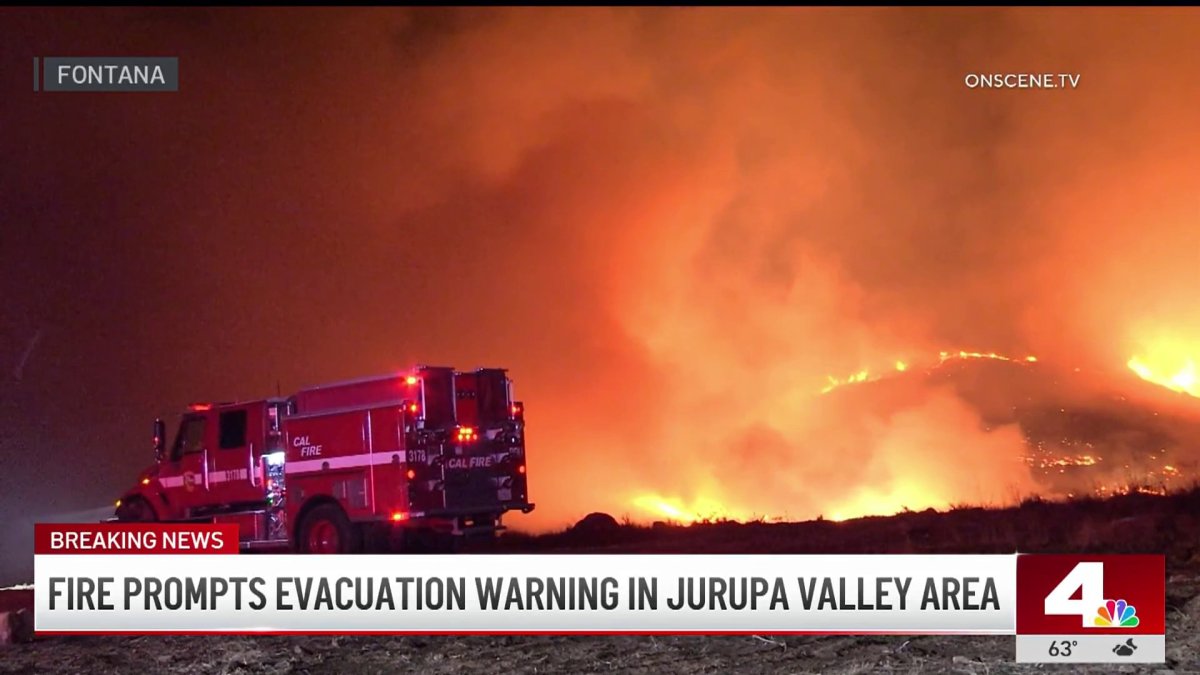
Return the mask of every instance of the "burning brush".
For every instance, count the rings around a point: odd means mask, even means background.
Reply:
[[[1025,451],[1019,461],[1037,486],[1036,495],[1045,498],[1103,497],[1131,493],[1164,494],[1193,485],[1200,446],[1193,447],[1193,438],[1200,442],[1200,402],[1178,414],[1168,414],[1155,403],[1132,403],[1126,390],[1135,390],[1126,378],[1118,386],[1122,393],[1097,396],[1094,382],[1077,368],[1070,372],[1050,370],[1034,356],[1012,356],[998,353],[960,350],[940,352],[935,359],[894,361],[892,367],[862,370],[845,377],[828,377],[821,396],[845,389],[841,403],[868,416],[877,397],[853,394],[857,386],[921,386],[921,377],[939,376],[932,384],[952,387],[958,397],[978,411],[986,432],[1009,426],[1019,428]],[[894,475],[889,485],[859,484],[853,495],[824,514],[834,521],[868,515],[888,515],[910,508],[949,508],[952,502],[937,502],[931,484]],[[763,517],[723,498],[720,481],[715,481],[706,489],[696,489],[691,500],[647,492],[632,499],[638,514],[684,524],[718,520],[746,520]],[[1134,357],[1126,365],[1141,379],[1193,397],[1200,396],[1200,387],[1192,360]],[[1020,370],[962,370],[974,362],[1003,364]],[[905,399],[907,390],[897,389],[896,399]],[[968,452],[986,452],[985,448],[971,448]],[[1012,494],[1013,502],[1025,495]],[[974,384],[962,384],[960,376]],[[1189,397],[1180,403],[1191,406]]]

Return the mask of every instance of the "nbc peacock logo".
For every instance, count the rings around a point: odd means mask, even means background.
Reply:
[[[1093,622],[1094,627],[1132,628],[1139,625],[1140,620],[1136,613],[1136,608],[1122,599],[1117,600],[1107,599],[1097,610]]]

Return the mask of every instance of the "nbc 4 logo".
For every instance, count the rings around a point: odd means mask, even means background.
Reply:
[[[1136,628],[1140,622],[1135,607],[1122,599],[1116,600],[1104,598],[1104,585],[1103,562],[1081,562],[1074,567],[1044,599],[1044,611],[1046,615],[1077,615],[1081,617],[1083,628]]]

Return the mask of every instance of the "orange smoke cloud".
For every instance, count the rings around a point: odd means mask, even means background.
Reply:
[[[1185,20],[1038,11],[963,10],[923,24],[911,12],[806,10],[588,10],[545,13],[502,12],[450,31],[421,60],[419,81],[433,93],[414,102],[418,114],[447,138],[449,151],[430,160],[445,171],[474,173],[485,195],[475,217],[498,215],[514,226],[511,320],[545,329],[508,345],[531,352],[511,365],[531,409],[531,481],[542,505],[529,522],[558,526],[591,509],[648,518],[848,516],[962,502],[1004,502],[1035,489],[1021,455],[1025,441],[1013,425],[992,427],[952,391],[926,387],[850,410],[819,403],[822,388],[884,376],[956,345],[982,345],[1016,361],[1030,353],[1062,367],[1122,368],[1149,327],[1180,327],[1195,294],[1189,286],[1200,247],[1189,246],[1187,168],[1200,154],[1176,142],[1195,95],[1167,96],[1170,84],[1193,76],[1173,54],[1189,50]],[[967,89],[964,72],[1046,70],[1079,71],[1083,85],[1073,92],[1000,92]],[[1140,105],[1130,103],[1129,85],[1148,79],[1162,85]],[[1129,51],[1118,44],[1153,46],[1138,72],[1130,72]],[[1025,42],[1029,35],[1055,35],[1053,41]]]

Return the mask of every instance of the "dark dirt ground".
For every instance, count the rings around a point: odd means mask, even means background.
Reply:
[[[924,512],[838,523],[714,523],[681,527],[632,527],[601,518],[562,533],[537,537],[503,537],[494,551],[589,552],[919,553],[1084,552],[1156,552],[1168,556],[1166,665],[1023,665],[1014,663],[1014,637],[770,636],[746,636],[332,637],[218,637],[214,636],[48,637],[0,649],[0,673],[396,673],[524,673],[667,672],[842,673],[905,672],[930,673],[1112,673],[1117,672],[1200,673],[1200,490],[1166,497],[1139,495],[1064,503],[1028,502],[1013,509],[962,509],[946,513]]]
[[[587,673],[610,672],[659,673],[673,672],[840,673],[908,672],[941,673],[1031,673],[1036,672],[1091,673],[1134,672],[1199,673],[1197,603],[1191,614],[1174,616],[1168,625],[1168,663],[1156,666],[1046,666],[1013,664],[1014,638],[1010,637],[735,636],[444,637],[77,637],[40,639],[0,651],[0,673],[319,673]]]

